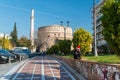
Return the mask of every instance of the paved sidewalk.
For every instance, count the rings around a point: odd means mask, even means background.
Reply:
[[[19,62],[16,62],[12,63],[0,64],[0,78],[5,74],[11,69],[18,64],[19,64]]]
[[[0,79],[1,80],[79,80],[76,76],[72,75],[71,72],[70,73],[68,69],[65,68],[69,68],[64,66],[63,65],[63,64],[54,58],[46,56],[44,57],[40,56],[36,56],[38,57],[35,57],[30,60],[25,61],[20,64],[16,66],[12,69]]]
[[[12,63],[4,64],[0,65],[0,70],[1,68],[0,73],[1,71],[0,76],[0,80],[9,80],[18,68],[22,65],[27,61],[29,60],[24,60],[24,61]]]

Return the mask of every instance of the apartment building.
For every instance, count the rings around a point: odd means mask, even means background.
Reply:
[[[101,8],[103,5],[105,1],[106,0],[101,0],[96,6],[96,41],[97,47],[99,47],[106,44],[107,43],[104,39],[104,36],[102,35],[103,25],[102,27],[102,22],[100,20],[101,16],[102,18],[102,13],[100,13]]]
[[[5,35],[5,38],[10,39],[12,37],[8,34],[0,33],[0,38],[3,38]]]

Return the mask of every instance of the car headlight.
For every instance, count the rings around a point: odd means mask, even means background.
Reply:
[[[5,56],[0,56],[3,58],[7,59],[7,57]]]

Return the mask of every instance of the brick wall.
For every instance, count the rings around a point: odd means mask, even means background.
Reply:
[[[120,80],[120,66],[118,65],[114,65],[106,64],[102,63],[92,62],[87,61],[79,60],[70,59],[58,56],[52,56],[54,57],[61,60],[66,63],[81,74],[82,75],[85,77],[89,80]]]

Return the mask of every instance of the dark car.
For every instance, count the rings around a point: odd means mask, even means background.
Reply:
[[[24,53],[21,49],[13,49],[15,50],[11,50],[10,52],[16,55],[18,60],[20,60],[20,56],[21,56],[21,60],[27,59],[28,57],[28,55]]]
[[[19,61],[20,57],[21,54],[19,54],[15,51],[11,50],[9,50],[9,52],[15,55],[16,55],[16,60]]]
[[[34,53],[33,55],[29,49],[22,49],[23,53],[27,54],[29,58],[34,57]]]
[[[12,54],[8,51],[4,49],[0,49],[0,63],[6,63],[10,61],[15,61],[16,60],[16,56]]]

